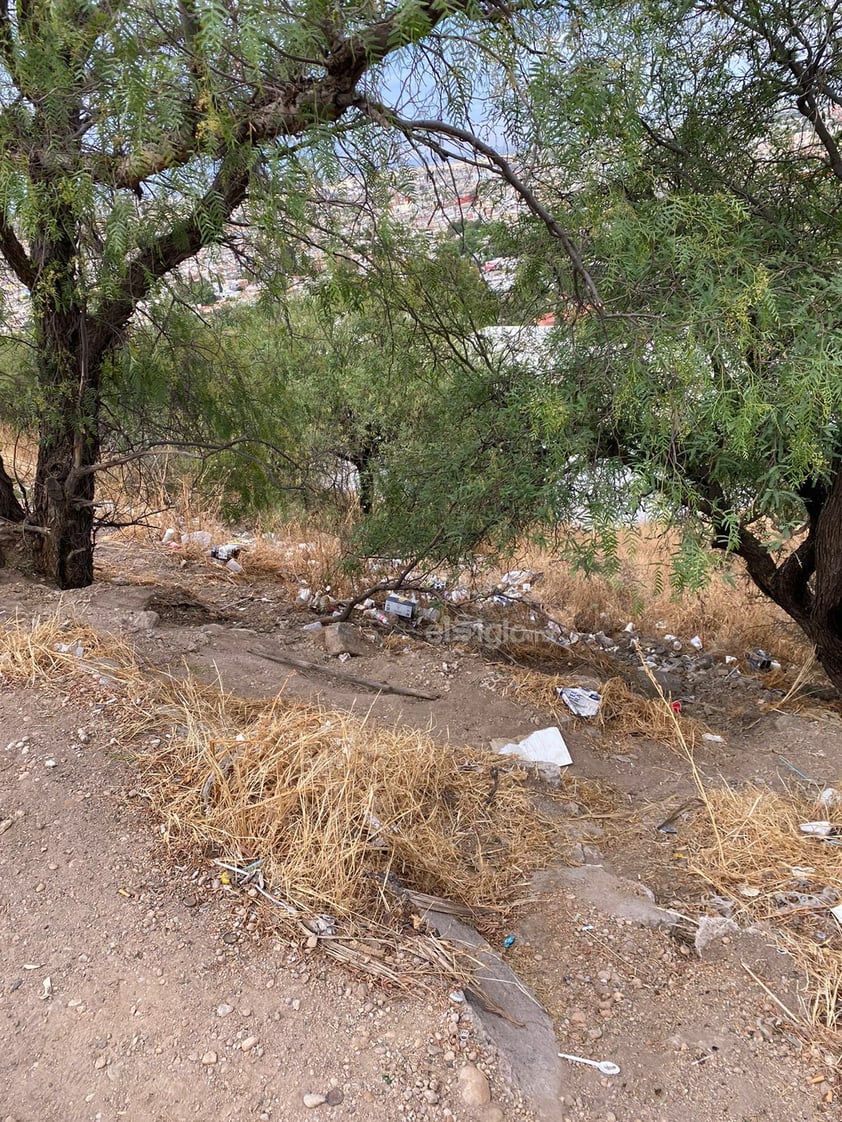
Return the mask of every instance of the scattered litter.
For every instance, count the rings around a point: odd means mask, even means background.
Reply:
[[[595,1067],[601,1074],[608,1075],[616,1075],[620,1073],[620,1067],[616,1064],[610,1061],[598,1061],[569,1054],[562,1053],[558,1053],[559,1058],[563,1058],[575,1062]]]
[[[302,631],[307,632],[320,632],[322,629],[322,625],[320,621],[316,621],[307,624],[302,627]]]
[[[53,989],[50,975],[44,978],[42,983],[43,991],[40,995],[41,1000],[48,1000],[52,995]]]
[[[702,733],[702,740],[712,743],[721,744],[725,744],[725,738],[718,734],[706,733]]]
[[[598,714],[601,702],[601,698],[598,692],[580,687],[564,687],[557,690],[559,695],[570,710],[577,716],[585,718],[593,717]]]
[[[700,651],[703,649],[703,642],[699,635],[694,635],[689,641],[690,644],[695,650]]]
[[[306,587],[299,589],[296,598],[297,603],[308,604],[312,598],[312,592],[310,588]]]
[[[738,660],[736,656],[730,655],[726,655],[724,660],[726,665],[730,666],[736,664]]]
[[[675,700],[670,703],[670,707],[675,714],[680,714],[682,710],[682,705],[681,701]]]
[[[822,806],[827,808],[837,806],[842,802],[842,797],[837,789],[830,787],[826,787],[819,795],[817,800]]]
[[[168,545],[173,542],[178,536],[178,531],[173,527],[169,527],[165,531],[161,539],[161,544]]]
[[[77,658],[82,658],[84,654],[84,647],[78,641],[69,643],[59,643],[55,644],[53,649],[58,653],[64,653],[71,654]]]
[[[506,950],[510,949],[515,944],[516,940],[516,936],[510,935],[504,939],[503,946]]]
[[[465,994],[461,989],[452,991],[449,994],[449,1000],[455,1004],[461,1004],[465,1002]]]
[[[838,904],[830,909],[830,913],[838,923],[842,926],[842,904]]]
[[[58,766],[56,760],[52,758],[47,758],[44,762],[44,766],[49,769],[54,768]]]
[[[820,837],[828,837],[839,833],[839,828],[832,825],[830,821],[826,820],[819,820],[800,824],[800,831],[806,835]]]
[[[746,659],[751,669],[764,672],[771,670],[773,662],[772,656],[767,652],[760,648],[756,648],[746,653]]]
[[[234,542],[230,542],[223,545],[214,547],[210,550],[210,554],[213,559],[223,562],[227,562],[238,557],[243,548],[241,544]]]
[[[572,758],[560,730],[553,726],[532,733],[518,742],[508,743],[496,750],[500,755],[512,755],[524,760],[535,763],[547,763],[564,767],[572,764]]]
[[[243,573],[243,568],[241,564],[237,561],[231,557],[225,564],[226,569],[235,573]]]
[[[402,618],[411,619],[414,617],[417,607],[417,602],[414,597],[410,597],[394,593],[387,596],[384,606],[385,612]]]
[[[210,549],[212,541],[212,535],[207,531],[200,530],[181,534],[181,538],[182,544],[194,544],[207,549]]]

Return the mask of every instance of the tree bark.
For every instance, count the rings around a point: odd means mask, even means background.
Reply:
[[[5,470],[2,458],[0,455],[0,520],[16,523],[24,522],[25,512],[14,491],[13,481]]]
[[[94,520],[94,473],[90,470],[99,460],[101,356],[91,354],[88,346],[89,324],[83,309],[71,303],[65,311],[54,307],[44,311],[39,320],[39,379],[46,404],[42,412],[37,466],[33,494],[33,520],[46,531],[33,540],[35,562],[44,577],[62,589],[82,588],[93,582]]]
[[[777,565],[761,541],[745,529],[740,531],[736,552],[745,562],[747,573],[757,587],[794,620],[815,647],[816,657],[832,683],[842,695],[842,470],[837,470],[829,485],[809,481],[800,489],[808,517],[806,537],[786,559]],[[723,529],[715,537],[715,546],[727,548],[727,531]]]

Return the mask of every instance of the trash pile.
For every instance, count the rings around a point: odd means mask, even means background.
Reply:
[[[180,533],[172,526],[165,530],[160,543],[172,551],[177,551],[186,546],[194,546],[206,552],[208,557],[235,574],[243,573],[243,568],[238,559],[242,551],[248,546],[245,541],[235,541],[213,546],[213,536],[209,531],[201,530]]]

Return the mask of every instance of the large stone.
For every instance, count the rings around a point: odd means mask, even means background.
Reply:
[[[678,698],[684,690],[681,678],[676,674],[659,669],[651,670],[652,675],[660,689],[667,698]],[[660,696],[658,690],[646,672],[641,667],[638,672],[640,688],[645,695],[652,698]]]
[[[363,657],[374,653],[374,647],[352,624],[345,622],[325,626],[321,633],[326,651],[330,655],[336,657],[342,654],[349,654],[353,656]]]
[[[487,1077],[474,1064],[468,1064],[461,1068],[458,1074],[458,1079],[460,1094],[463,1102],[470,1107],[478,1107],[489,1103],[491,1098],[489,1085]]]
[[[479,990],[467,989],[466,996],[474,1013],[477,1030],[484,1035],[496,1050],[500,1064],[521,1090],[536,1118],[542,1122],[559,1122],[559,1101],[565,1073],[557,1056],[558,1049],[553,1023],[536,998],[512,969],[475,930],[449,912],[436,910],[435,906],[423,906],[420,900],[415,902],[424,917],[445,939],[468,952],[477,963],[476,979]],[[487,1105],[477,1116],[485,1119],[485,1111],[489,1112],[489,1122],[496,1122],[494,1111]],[[460,1073],[460,1091],[463,1078]]]
[[[680,917],[676,912],[656,906],[654,895],[648,887],[641,883],[618,876],[598,864],[587,864],[578,868],[554,870],[539,874],[533,879],[533,887],[540,892],[564,887],[575,892],[578,898],[590,904],[604,914],[629,921],[642,927],[669,930],[675,927]]]

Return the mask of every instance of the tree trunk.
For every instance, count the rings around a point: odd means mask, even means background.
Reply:
[[[98,441],[95,433],[82,433],[70,422],[62,422],[58,417],[46,418],[42,428],[34,492],[34,520],[47,532],[38,536],[34,544],[37,565],[44,576],[61,589],[81,588],[93,583],[94,475],[83,470],[97,461]]]
[[[99,460],[100,384],[101,358],[88,355],[85,313],[76,307],[65,313],[53,310],[39,322],[39,379],[47,403],[42,413],[37,466],[33,496],[33,521],[47,532],[39,533],[33,542],[36,564],[46,579],[63,589],[86,587],[93,582],[94,474],[90,469]]]
[[[759,589],[787,613],[797,624],[814,645],[816,657],[832,683],[842,695],[842,470],[837,470],[830,485],[808,482],[801,490],[808,517],[807,534],[797,549],[778,565],[760,541],[747,531],[741,531],[736,552],[745,561],[748,574]],[[717,546],[724,549],[728,533],[724,531],[714,540]]]
[[[25,512],[14,491],[13,481],[5,470],[2,458],[0,456],[0,520],[16,523],[22,522],[25,517]]]

